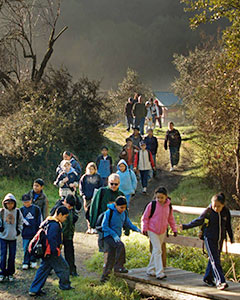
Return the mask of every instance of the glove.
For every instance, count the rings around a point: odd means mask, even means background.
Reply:
[[[117,243],[121,242],[120,238],[118,237],[120,236],[116,236],[113,238],[116,243]]]
[[[177,237],[177,232],[174,232],[174,237]]]

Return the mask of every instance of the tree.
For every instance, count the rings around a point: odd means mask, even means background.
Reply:
[[[2,26],[0,41],[0,53],[2,54],[2,58],[0,61],[0,81],[5,89],[11,87],[15,88],[17,84],[28,78],[37,85],[42,78],[47,65],[53,53],[54,45],[57,40],[64,32],[67,28],[67,26],[63,27],[57,34],[56,29],[60,14],[61,0],[56,0],[52,1],[48,0],[35,0],[31,1],[23,0],[0,0],[0,15]],[[38,55],[36,50],[37,46],[37,39],[42,33],[49,34],[47,49],[41,61],[38,61]]]
[[[140,80],[139,74],[135,71],[129,68],[128,68],[126,76],[121,83],[118,84],[118,88],[116,91],[110,90],[108,94],[109,96],[109,101],[112,106],[114,106],[114,115],[115,119],[117,118],[118,120],[123,118],[124,113],[124,107],[129,97],[133,97],[135,93],[141,94],[142,95],[146,97],[144,98],[149,98],[153,96],[153,94],[151,90]]]

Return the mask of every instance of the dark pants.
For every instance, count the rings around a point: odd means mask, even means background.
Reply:
[[[36,258],[33,256],[31,256],[28,250],[29,242],[30,244],[31,239],[23,239],[23,245],[24,255],[23,264],[31,265],[30,264],[30,262],[36,262]]]
[[[144,135],[144,131],[145,117],[141,118],[139,118],[135,117],[135,122],[134,126],[139,128],[141,136],[142,135]]]
[[[1,271],[0,275],[9,276],[9,275],[13,275],[15,272],[15,265],[16,247],[16,240],[8,240],[0,239],[1,253],[1,260],[0,265]],[[8,261],[7,260],[7,253],[9,250]]]
[[[127,130],[130,130],[131,126],[133,127],[133,118],[134,117],[130,116],[125,117],[127,118],[127,123],[128,127]]]
[[[142,186],[144,188],[145,186],[146,188],[148,184],[148,180],[149,170],[143,170],[145,171],[140,170],[140,174]]]
[[[173,166],[178,164],[179,162],[180,155],[179,148],[180,147],[169,147],[170,153],[170,160],[172,168]]]
[[[207,238],[208,237],[204,237],[205,246],[208,253],[209,259],[207,267],[205,272],[204,279],[211,280],[215,279],[216,284],[217,286],[221,283],[227,282],[225,280],[225,279],[220,260],[220,252],[221,252],[218,248],[218,242],[212,240]]]
[[[64,259],[61,254],[60,256],[55,256],[51,255],[47,258],[42,259],[40,266],[37,271],[34,279],[32,283],[30,288],[30,292],[36,293],[40,292],[46,281],[48,276],[52,269],[54,270],[59,279],[59,285],[60,289],[64,290],[68,290],[70,288],[69,271],[69,266],[65,259]]]
[[[104,243],[106,247],[105,258],[104,256],[105,262],[105,266],[103,270],[103,274],[101,275],[105,276],[109,275],[111,272],[113,267],[114,267],[114,271],[117,271],[122,268],[125,263],[125,255],[126,257],[125,251],[125,247],[123,243],[121,241],[117,243],[114,240],[111,236],[108,236],[104,238]]]
[[[76,273],[75,257],[74,250],[73,240],[63,239],[64,251],[64,255],[67,262],[69,266],[70,270],[70,274],[75,273]]]

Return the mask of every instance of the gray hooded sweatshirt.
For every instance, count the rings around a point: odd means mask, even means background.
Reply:
[[[13,194],[8,193],[5,197],[2,203],[3,208],[1,209],[0,214],[0,227],[3,227],[4,231],[0,232],[0,238],[6,240],[16,240],[17,236],[21,233],[23,226],[23,218],[22,214],[20,210],[16,208],[17,202],[16,204],[16,199]],[[14,208],[11,210],[8,209],[6,203],[8,200],[12,200],[14,203]],[[17,216],[17,210],[19,210],[19,216],[18,221],[16,220]]]

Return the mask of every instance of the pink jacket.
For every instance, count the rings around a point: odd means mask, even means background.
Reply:
[[[155,212],[149,220],[149,216],[151,211],[151,207],[152,203],[150,202],[147,206],[142,217],[141,224],[142,232],[145,231],[150,231],[156,234],[162,234],[166,232],[167,231],[168,223],[173,231],[173,232],[177,232],[177,229],[175,221],[173,214],[173,210],[170,211],[170,200],[169,197],[163,205],[161,205],[157,200]]]

